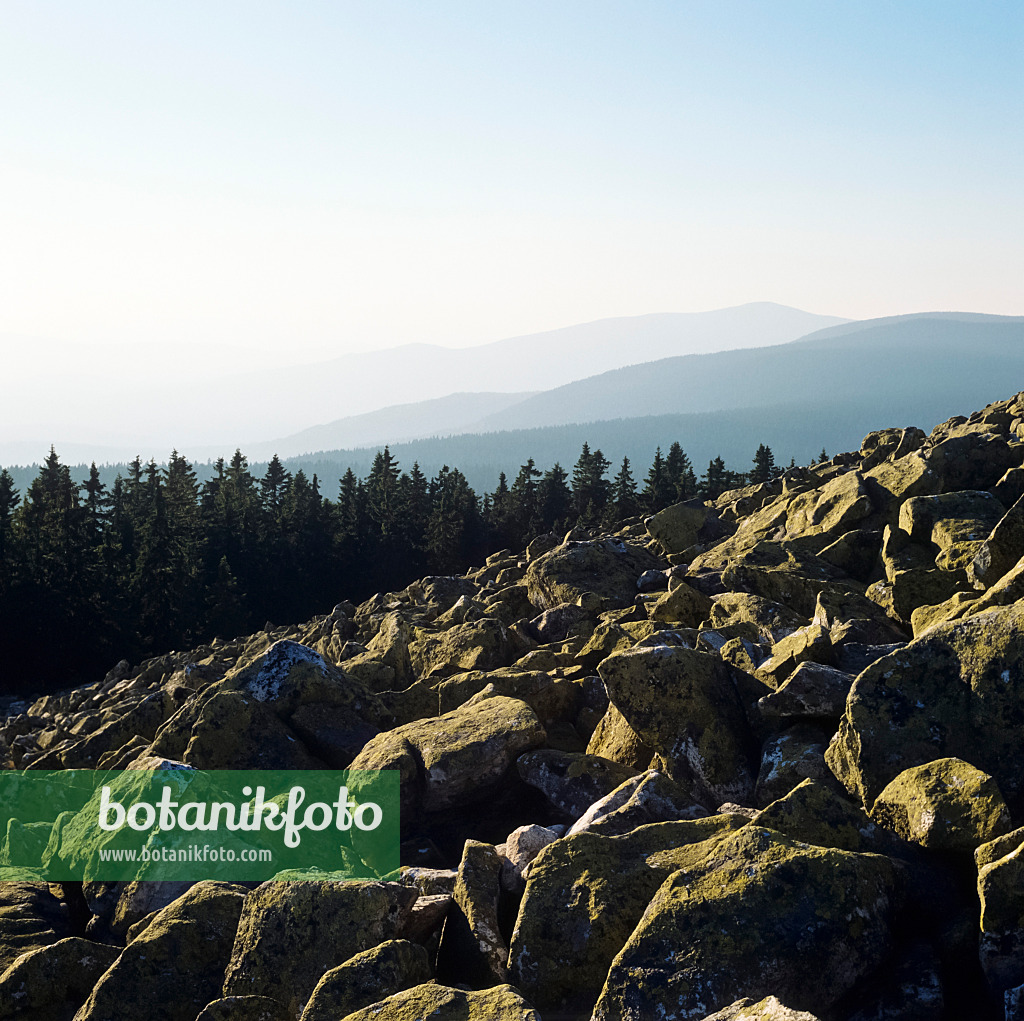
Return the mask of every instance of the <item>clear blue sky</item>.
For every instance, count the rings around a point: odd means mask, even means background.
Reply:
[[[259,2],[106,0],[44,3],[4,0],[0,14],[0,332],[90,343],[242,343],[289,352],[364,349],[410,341],[467,344],[614,315],[703,310],[762,299],[857,318],[938,308],[1024,315],[1024,3],[835,1],[567,2]]]

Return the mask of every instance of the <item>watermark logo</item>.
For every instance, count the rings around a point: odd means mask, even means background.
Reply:
[[[155,771],[0,771],[0,821],[5,839],[0,852],[0,878],[56,881],[183,880],[216,879],[232,881],[298,878],[362,879],[383,877],[398,870],[399,820],[399,777],[397,771],[204,771],[178,768]]]

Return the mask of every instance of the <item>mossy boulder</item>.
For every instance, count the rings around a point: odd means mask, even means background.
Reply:
[[[709,617],[712,605],[710,598],[684,582],[674,579],[670,589],[647,608],[650,619],[679,626],[696,628]]]
[[[714,628],[718,628],[739,623],[750,623],[756,628],[756,634],[750,637],[765,639],[774,644],[808,623],[808,616],[800,614],[787,606],[772,600],[746,592],[728,592],[714,597],[709,620]]]
[[[853,683],[840,727],[825,756],[829,766],[846,787],[870,808],[885,786],[904,770],[939,758],[960,757],[993,776],[1012,809],[1024,792],[1024,731],[1021,707],[1024,702],[1024,674],[1018,669],[1024,655],[1024,602],[940,626],[868,666]]]
[[[637,593],[636,581],[647,570],[665,568],[666,564],[643,547],[614,538],[592,541],[568,541],[531,562],[526,575],[530,601],[539,608],[545,610],[563,603],[574,603],[587,592],[597,596],[606,609],[631,605]]]
[[[755,787],[755,803],[762,808],[786,794],[806,779],[823,780],[831,776],[824,759],[829,733],[808,724],[797,724],[780,734],[774,735],[765,742],[762,748],[761,764]]]
[[[24,953],[50,945],[71,935],[69,923],[61,904],[45,883],[3,882],[0,886],[0,968],[5,969]]]
[[[697,1021],[743,997],[775,995],[792,1007],[824,1014],[887,958],[892,945],[891,920],[899,904],[899,868],[887,858],[809,846],[756,826],[747,826],[722,840],[701,862],[676,870],[656,892],[631,936],[612,964],[594,1013],[595,1021],[617,1021],[628,1018],[672,1017],[681,1021]]]
[[[644,524],[649,535],[656,540],[666,554],[680,554],[696,543],[701,529],[708,517],[708,508],[695,502],[672,505],[647,518]]]
[[[674,779],[693,790],[697,800],[710,806],[729,801],[748,804],[753,794],[753,777],[748,749],[750,737],[745,714],[728,668],[718,656],[678,646],[637,648],[613,655],[598,666],[612,702],[643,741],[665,760]]]
[[[0,977],[0,1017],[17,1017],[41,1021],[45,1019],[71,1015],[86,999],[100,978],[111,966],[121,953],[120,948],[76,937],[69,937],[47,946],[28,951],[16,959]]]
[[[531,865],[510,948],[509,966],[514,981],[541,1011],[584,1010],[593,1005],[610,964],[638,922],[650,898],[674,868],[669,862],[653,863],[649,860],[656,853],[670,854],[673,848],[700,858],[725,833],[747,821],[728,815],[696,820],[660,823],[641,827],[624,836],[610,837],[585,832],[556,841],[543,850]]]
[[[206,1006],[195,1021],[293,1021],[293,1017],[281,1003],[270,998],[261,996],[232,996],[219,998]]]
[[[573,819],[578,819],[592,804],[610,793],[636,773],[632,768],[594,755],[556,751],[552,749],[541,749],[521,755],[516,764],[517,771],[524,782],[541,791],[552,805]]]
[[[492,845],[467,839],[464,846],[453,894],[454,902],[445,920],[437,956],[438,975],[442,980],[450,979],[479,989],[508,982],[508,944],[501,932],[498,920],[502,858]]]
[[[240,667],[228,672],[222,683],[223,690],[236,690],[266,705],[283,718],[287,718],[301,705],[307,703],[327,703],[347,707],[372,722],[380,722],[382,712],[372,693],[356,679],[330,664],[312,648],[290,640],[280,640]]]
[[[994,779],[969,763],[957,758],[943,758],[905,770],[886,786],[877,798],[871,811],[871,818],[903,839],[933,850],[973,852],[978,846],[1010,831],[1011,826],[1009,810]]]
[[[223,995],[262,995],[282,1002],[295,1018],[299,1016],[323,974],[359,953],[396,937],[416,897],[415,891],[396,883],[364,882],[339,883],[324,881],[271,881],[260,885],[246,897],[227,967],[223,975]]]
[[[568,832],[569,836],[586,831],[607,836],[616,836],[628,833],[642,825],[673,820],[703,818],[709,814],[703,807],[695,803],[685,790],[665,775],[655,770],[649,770],[625,781],[609,794],[594,803],[573,825]]]
[[[193,1021],[203,1007],[217,997],[229,958],[245,896],[244,888],[231,884],[205,881],[196,884],[181,897],[157,913],[142,933],[131,942],[103,975],[76,1016],[77,1021],[103,1021],[122,1016],[125,1004],[152,1021]]]
[[[758,826],[778,832],[790,838],[804,843],[856,852],[892,854],[897,845],[896,839],[887,831],[875,825],[859,805],[836,792],[835,785],[807,778],[791,790],[788,794],[765,807],[754,819]]]
[[[792,673],[777,690],[761,698],[758,702],[758,711],[765,720],[791,721],[796,719],[838,721],[844,712],[847,697],[854,681],[854,676],[835,667],[808,660],[800,663]]]
[[[301,1016],[301,1021],[335,1021],[401,991],[430,981],[433,976],[425,947],[406,940],[391,940],[355,955],[343,964],[326,972],[319,981]]]
[[[703,1021],[819,1021],[816,1015],[803,1011],[795,1010],[785,1006],[775,996],[768,996],[757,1002],[746,997],[706,1017]]]
[[[960,491],[910,498],[901,505],[898,520],[899,526],[914,542],[929,543],[943,550],[958,542],[982,542],[1005,514],[1005,507],[988,491]]]
[[[826,534],[838,536],[849,531],[873,512],[873,505],[860,472],[849,471],[830,480],[819,487],[796,496],[787,509],[785,528],[787,538]]]
[[[481,670],[486,671],[509,665],[526,652],[527,648],[515,633],[496,618],[488,617],[456,625],[436,634],[421,633],[409,650],[415,675],[422,678],[443,677],[464,671]]]
[[[1024,839],[999,857],[980,865],[977,884],[981,906],[979,956],[988,983],[993,992],[1000,993],[1024,983]]]
[[[402,772],[402,810],[440,811],[480,796],[499,782],[518,757],[527,750],[544,744],[545,732],[533,710],[522,701],[502,696],[494,696],[438,717],[419,720],[381,734],[370,741],[351,764],[352,769],[399,768]]]
[[[312,756],[297,736],[269,706],[243,691],[221,690],[205,702],[192,728],[190,737],[181,760],[199,770],[238,769],[324,769],[324,763]]]
[[[587,754],[605,758],[638,771],[645,768],[650,763],[654,752],[636,733],[614,704],[610,704],[591,735],[587,748]]]
[[[1016,500],[1006,513],[994,526],[977,551],[972,562],[967,568],[968,576],[976,588],[983,588],[991,585],[1006,574],[1024,555],[1024,497]]]
[[[541,1021],[540,1017],[515,989],[507,984],[476,992],[434,984],[423,984],[391,996],[380,1002],[351,1013],[340,1021],[407,1021],[453,1021]]]

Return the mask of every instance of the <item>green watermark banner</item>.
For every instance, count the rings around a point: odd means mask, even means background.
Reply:
[[[186,767],[154,770],[0,771],[0,880],[88,881],[183,880],[261,881],[271,879],[374,879],[390,875],[399,869],[399,771],[200,771]]]

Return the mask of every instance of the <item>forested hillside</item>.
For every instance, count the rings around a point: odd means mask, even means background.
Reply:
[[[185,646],[216,635],[231,636],[273,621],[304,619],[322,606],[404,586],[424,574],[455,574],[500,548],[522,548],[533,536],[552,529],[563,533],[577,523],[606,525],[695,496],[712,497],[749,477],[762,482],[777,473],[771,451],[762,444],[750,473],[729,470],[722,458],[714,458],[699,477],[679,443],[657,450],[645,476],[638,475],[627,457],[614,467],[600,450],[585,444],[571,472],[556,462],[542,471],[532,458],[499,478],[493,491],[478,495],[458,468],[445,465],[429,479],[415,462],[406,471],[385,446],[362,479],[349,468],[332,494],[323,492],[317,475],[288,471],[275,456],[261,475],[253,472],[242,452],[215,464],[211,476],[201,483],[193,465],[175,451],[165,467],[136,460],[108,486],[94,464],[81,485],[53,451],[22,493],[7,470],[0,471],[0,615],[5,641],[4,688],[19,692],[70,684],[104,671],[123,656],[135,660],[156,650]]]

